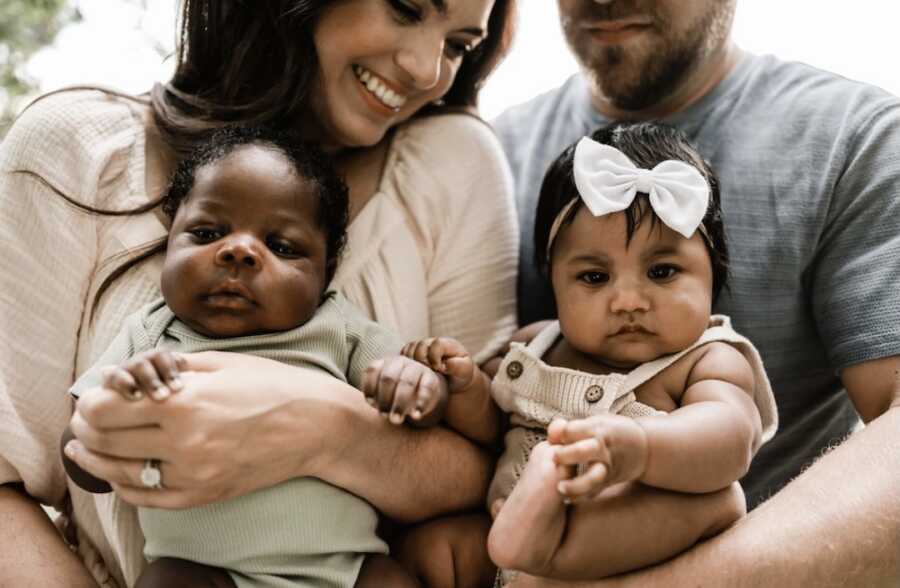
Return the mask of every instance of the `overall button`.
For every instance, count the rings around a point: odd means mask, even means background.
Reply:
[[[595,403],[601,399],[603,395],[603,390],[601,386],[597,385],[591,385],[585,390],[584,399],[589,403]]]
[[[507,366],[506,370],[507,376],[511,379],[516,379],[522,375],[523,371],[523,366],[520,362],[516,361],[511,361]]]

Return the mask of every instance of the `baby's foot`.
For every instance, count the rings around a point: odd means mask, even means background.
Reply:
[[[557,488],[560,477],[558,466],[554,462],[555,448],[543,441],[533,448],[528,462],[517,484],[497,514],[489,535],[489,550],[494,563],[503,568],[526,570],[535,573],[547,565],[558,547],[565,527],[566,506]]]

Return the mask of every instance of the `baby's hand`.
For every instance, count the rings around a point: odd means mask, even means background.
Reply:
[[[559,482],[558,489],[563,496],[570,500],[595,498],[604,488],[616,483],[637,480],[644,474],[648,456],[648,443],[644,429],[634,419],[612,414],[603,414],[571,421],[559,419],[553,421],[548,428],[548,441],[555,446],[555,461],[559,466],[572,470],[579,465],[583,465],[583,471]]]
[[[450,393],[455,393],[469,386],[474,378],[476,366],[468,352],[462,344],[454,339],[446,337],[439,337],[410,342],[401,350],[401,354],[428,366],[435,371],[448,377]]]
[[[183,385],[179,376],[179,369],[184,360],[180,354],[164,350],[153,350],[135,356],[127,360],[118,366],[114,366],[104,369],[102,384],[104,388],[116,391],[126,398],[137,400],[147,395],[156,400],[163,400],[171,394],[181,389]]]
[[[448,398],[447,381],[424,364],[404,356],[396,356],[375,361],[367,367],[363,377],[362,390],[370,404],[384,414],[388,414],[390,422],[399,425],[406,419],[413,425],[422,427],[436,425],[443,417]]]

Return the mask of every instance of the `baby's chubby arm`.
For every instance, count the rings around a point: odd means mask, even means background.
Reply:
[[[556,459],[561,466],[573,466],[580,463],[589,464],[583,475],[560,483],[562,494],[573,498],[586,494],[594,494],[611,483],[632,480],[663,489],[697,493],[709,492],[725,488],[745,474],[761,440],[762,428],[760,415],[753,401],[754,375],[751,366],[740,352],[727,343],[709,343],[699,350],[688,376],[680,407],[667,415],[627,419],[613,415],[602,415],[578,421],[564,422],[551,428],[549,441],[558,445]]]
[[[412,424],[423,426],[435,424],[443,419],[449,427],[477,443],[490,444],[495,442],[499,434],[499,411],[490,396],[490,379],[475,363],[461,343],[452,338],[439,337],[410,342],[403,348],[399,357],[374,362],[366,372],[363,391],[382,412],[389,412],[393,422],[399,424],[405,415]],[[441,389],[434,386],[432,377],[447,384]]]
[[[180,368],[184,360],[180,354],[164,350],[153,350],[135,356],[117,365],[107,367],[102,370],[102,387],[115,391],[128,399],[137,401],[150,396],[156,400],[163,400],[183,387],[179,376]],[[112,490],[109,483],[86,472],[66,455],[66,445],[75,438],[70,427],[66,427],[61,439],[62,462],[69,477],[81,488],[91,493],[106,493]]]

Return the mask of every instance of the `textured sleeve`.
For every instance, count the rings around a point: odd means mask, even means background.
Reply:
[[[370,363],[377,359],[399,354],[401,348],[404,343],[396,333],[380,324],[369,319],[344,298],[339,295],[335,300],[335,306],[343,323],[347,349],[347,361],[346,376],[349,383],[356,388],[360,389],[364,372]]]
[[[0,422],[0,482],[23,482],[29,494],[48,504],[59,504],[65,494],[65,478],[56,446],[73,408],[67,390],[73,381],[78,338],[88,292],[97,261],[97,217],[82,212],[64,201],[49,185],[80,202],[99,207],[108,206],[104,196],[117,187],[136,134],[130,110],[97,92],[68,92],[41,100],[20,115],[0,147],[0,243],[4,243],[0,264]]]
[[[507,341],[515,327],[516,298],[515,291],[518,259],[519,233],[514,205],[511,174],[499,142],[488,125],[475,117],[462,115],[446,115],[425,119],[409,132],[418,157],[415,190],[410,192],[419,198],[408,205],[417,209],[419,222],[429,230],[422,231],[428,238],[432,255],[427,268],[428,299],[431,335],[451,336],[460,340],[479,362],[487,359]]]
[[[828,351],[830,364],[838,369],[860,362],[900,354],[900,100],[882,94],[866,101],[857,111],[869,112],[867,119],[853,126],[854,133],[847,135],[843,166],[837,181],[809,283],[817,326]]]

